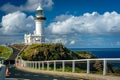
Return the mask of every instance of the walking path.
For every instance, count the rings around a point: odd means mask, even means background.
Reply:
[[[61,76],[72,78],[76,78],[80,79],[80,78],[92,80],[120,80],[120,77],[111,76],[107,76],[92,74],[81,73],[77,73],[63,72],[50,71],[46,71],[34,69],[20,67],[16,67],[19,69],[24,71],[36,73],[40,73],[48,75],[52,75]]]
[[[58,76],[52,75],[41,74],[28,72],[19,70],[13,67],[11,68],[9,68],[9,72],[12,73],[10,75],[6,77],[6,80],[75,80],[77,79],[66,78]]]
[[[19,54],[20,56],[20,54],[24,49],[28,47],[29,46],[25,46],[21,49],[18,49],[13,46],[9,46],[13,51],[12,55],[6,60],[6,65],[10,63],[11,64],[15,64],[15,59],[16,59]]]
[[[11,46],[8,47],[11,47],[13,49],[13,53],[8,60],[15,60],[15,59],[20,51],[20,50],[17,49]]]

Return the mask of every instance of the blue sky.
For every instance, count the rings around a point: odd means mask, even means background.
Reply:
[[[23,37],[25,33],[32,33],[35,27],[34,20],[35,15],[35,11],[39,3],[41,4],[44,10],[44,13],[47,19],[45,26],[46,36],[46,41],[50,41],[48,42],[54,41],[58,42],[59,41],[64,42],[62,43],[68,47],[72,47],[89,48],[120,48],[120,0],[102,0],[104,1],[98,0],[0,0],[0,44],[11,43],[23,42],[24,41]]]

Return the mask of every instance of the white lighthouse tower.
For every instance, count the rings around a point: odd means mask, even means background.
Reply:
[[[25,36],[24,34],[25,44],[29,44],[28,45],[30,44],[39,43],[45,43],[45,37],[44,33],[45,35],[44,30],[44,24],[46,20],[46,16],[45,18],[42,7],[41,8],[40,4],[36,10],[36,17],[34,18],[35,24],[35,29],[33,34],[27,34],[29,35],[25,34]]]
[[[43,8],[42,10],[41,6],[37,6],[39,7],[35,10],[37,11],[36,16],[34,19],[36,27],[35,25],[35,35],[37,36],[41,36],[35,39],[38,41],[40,41],[40,43],[44,43],[45,42],[44,29],[44,24],[46,20],[46,17],[44,17]]]

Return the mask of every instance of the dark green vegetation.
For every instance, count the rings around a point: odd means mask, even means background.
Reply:
[[[79,55],[82,59],[86,59],[97,58],[97,57],[90,52],[84,51],[78,51],[74,52],[74,53]]]
[[[7,59],[11,56],[12,52],[10,49],[4,46],[0,46],[0,58],[4,58]]]
[[[24,60],[33,61],[38,61],[53,60],[66,60],[79,59],[94,58],[96,57],[91,54],[92,53],[86,52],[74,52],[68,49],[64,46],[60,44],[32,44],[34,45],[30,45],[27,49],[25,49],[21,55]]]

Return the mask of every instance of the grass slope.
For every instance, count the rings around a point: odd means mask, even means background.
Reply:
[[[4,46],[0,46],[0,58],[4,58],[7,59],[11,56],[12,52],[10,49]]]

